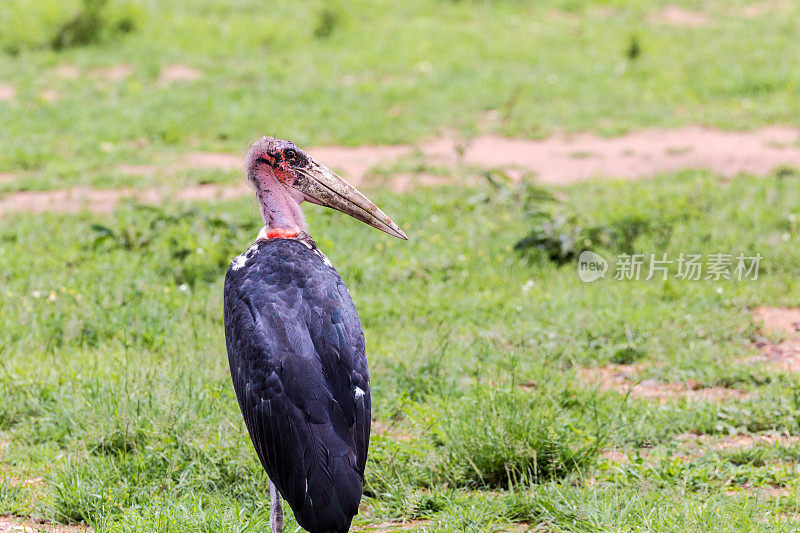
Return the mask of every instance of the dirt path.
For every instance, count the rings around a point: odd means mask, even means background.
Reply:
[[[727,177],[743,173],[766,175],[779,166],[800,166],[800,131],[794,128],[772,127],[746,132],[729,132],[697,127],[665,130],[644,130],[613,138],[602,138],[589,134],[582,134],[569,137],[557,136],[540,141],[519,140],[490,136],[479,137],[464,150],[464,158],[468,163],[489,167],[514,165],[535,172],[540,182],[558,184],[569,183],[599,177],[609,177],[633,179],[681,169],[708,169]],[[437,156],[447,151],[447,146],[431,154]]]
[[[698,127],[644,130],[613,138],[603,138],[590,134],[556,135],[544,140],[515,139],[486,135],[467,140],[446,136],[424,141],[415,146],[405,145],[346,147],[313,147],[306,150],[316,159],[339,172],[355,185],[362,186],[376,167],[382,167],[389,176],[386,185],[395,190],[405,190],[414,185],[457,183],[453,178],[406,171],[390,172],[391,166],[421,160],[427,165],[451,170],[451,175],[462,176],[464,168],[503,169],[516,179],[527,173],[533,174],[539,182],[549,184],[567,184],[595,178],[637,179],[683,169],[708,169],[728,178],[744,172],[765,176],[780,166],[800,167],[800,130],[786,127],[770,127],[747,132],[730,132]],[[156,203],[170,197],[188,201],[228,199],[249,193],[243,184],[231,185],[200,185],[173,192],[162,189],[143,189],[95,190],[82,187],[66,190],[9,193],[0,199],[0,215],[14,211],[50,211],[73,212],[85,209],[101,212],[113,210],[121,199],[132,197],[140,201]],[[194,152],[185,154],[167,165],[121,165],[115,170],[128,175],[173,175],[181,170],[198,169],[229,171],[241,169],[242,154]],[[2,174],[4,182],[14,181],[13,174]]]
[[[226,185],[204,184],[192,186],[173,192],[158,188],[136,189],[126,188],[122,189],[100,190],[83,187],[77,187],[67,190],[40,191],[13,193],[0,200],[0,218],[5,212],[22,211],[37,213],[50,212],[75,213],[85,210],[98,213],[113,212],[121,201],[131,199],[144,203],[156,204],[169,199],[189,202],[207,200],[226,201],[246,195],[251,190],[245,185]]]

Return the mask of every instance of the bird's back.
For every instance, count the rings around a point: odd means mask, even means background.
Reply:
[[[258,455],[270,478],[290,505],[300,525],[311,532],[347,531],[361,499],[370,425],[370,392],[363,333],[354,305],[341,278],[308,237],[257,241],[249,250],[234,261],[226,276],[224,306],[226,342],[234,388],[250,435]]]

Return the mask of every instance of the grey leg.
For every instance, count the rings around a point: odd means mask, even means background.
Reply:
[[[280,495],[275,485],[270,480],[270,498],[271,502],[270,507],[270,522],[272,533],[283,533],[283,512],[280,499]]]

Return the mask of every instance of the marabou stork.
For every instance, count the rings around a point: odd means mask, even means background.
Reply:
[[[251,247],[233,260],[224,282],[224,319],[227,350],[234,389],[250,436],[258,456],[270,479],[271,526],[274,533],[282,532],[283,524],[280,495],[289,503],[300,526],[314,533],[348,531],[361,499],[370,430],[371,399],[364,337],[354,304],[342,279],[308,234],[300,203],[305,201],[333,208],[398,238],[408,239],[401,229],[373,203],[334,172],[315,161],[291,142],[265,137],[252,144],[245,160],[248,181],[255,191],[265,225]]]

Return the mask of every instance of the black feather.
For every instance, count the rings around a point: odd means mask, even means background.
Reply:
[[[311,532],[347,531],[360,503],[369,437],[371,408],[368,371],[363,333],[356,311],[346,287],[338,274],[316,250],[312,241],[306,237],[308,244],[294,239],[276,239],[259,241],[226,273],[224,298],[225,334],[233,385],[249,433],[262,464],[273,482],[292,509],[299,524]]]

